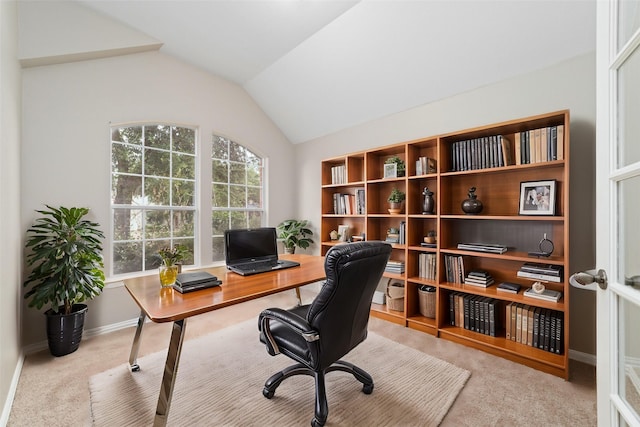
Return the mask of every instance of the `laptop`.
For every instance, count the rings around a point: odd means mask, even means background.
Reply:
[[[236,273],[244,276],[299,266],[300,264],[296,262],[287,260],[279,260],[277,250],[276,229],[272,227],[263,227],[261,228],[226,230],[224,237],[226,266],[230,270]]]

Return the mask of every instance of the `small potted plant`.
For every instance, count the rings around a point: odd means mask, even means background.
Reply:
[[[26,257],[26,265],[33,268],[22,286],[28,289],[23,298],[30,299],[28,306],[40,309],[47,304],[51,307],[45,311],[49,350],[53,356],[62,356],[78,350],[81,341],[87,305],[80,302],[97,297],[103,290],[105,277],[104,273],[101,242],[104,236],[97,223],[83,219],[90,209],[75,207],[70,208],[62,207],[56,208],[46,205],[47,210],[36,210],[41,215],[27,231],[26,249],[31,250]]]
[[[163,287],[168,287],[173,286],[177,278],[178,273],[181,271],[181,263],[187,256],[190,252],[186,246],[177,243],[174,247],[164,247],[157,251],[162,263],[159,267],[159,273],[161,285]]]
[[[389,203],[389,208],[388,210],[390,214],[398,214],[402,212],[403,203],[405,199],[405,193],[394,187],[387,199]]]
[[[396,175],[397,177],[401,177],[405,176],[405,172],[406,168],[405,163],[400,157],[396,156],[392,156],[385,160],[385,164],[396,164]]]
[[[298,247],[305,249],[315,242],[309,237],[313,235],[312,231],[309,227],[311,223],[307,220],[301,220],[289,219],[280,223],[277,227],[278,238],[282,240],[285,252],[291,254],[295,253],[295,248]]]
[[[435,230],[430,230],[424,238],[424,242],[429,244],[433,244],[436,243],[436,234]]]

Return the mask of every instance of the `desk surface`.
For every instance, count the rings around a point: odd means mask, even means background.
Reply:
[[[126,280],[124,285],[136,303],[151,321],[160,323],[181,320],[199,314],[291,289],[325,279],[324,262],[324,257],[300,254],[286,255],[280,257],[299,262],[301,266],[248,276],[241,276],[229,271],[223,266],[204,270],[218,277],[224,283],[220,286],[183,294],[170,288],[161,288],[158,275],[152,275]]]

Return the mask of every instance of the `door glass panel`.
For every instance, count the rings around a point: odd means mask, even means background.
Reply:
[[[636,419],[640,419],[640,385],[640,335],[637,331],[637,327],[640,323],[640,307],[623,298],[618,298],[619,347],[618,374],[618,393],[620,397],[635,414]]]
[[[619,2],[618,17],[618,50],[620,50],[628,41],[631,37],[640,27],[640,0],[623,0]]]
[[[632,236],[636,236],[638,225],[638,212],[640,212],[640,175],[623,181],[618,184],[618,215],[617,226],[618,252],[617,260],[618,264],[618,276],[615,282],[632,286],[640,292],[640,260],[637,255],[640,254],[640,241]]]
[[[618,167],[622,167],[640,161],[640,119],[640,104],[637,99],[640,99],[640,50],[637,48],[618,70],[617,103],[617,114],[618,124],[617,128],[618,136]]]

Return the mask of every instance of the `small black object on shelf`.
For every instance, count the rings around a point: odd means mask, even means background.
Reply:
[[[544,233],[543,237],[540,241],[538,247],[540,251],[533,251],[528,253],[529,256],[534,256],[539,258],[542,257],[549,257],[553,253],[554,249],[554,245],[552,241],[547,238],[547,234]]]
[[[467,214],[477,214],[481,212],[483,208],[483,205],[481,201],[477,199],[477,195],[475,193],[477,187],[471,187],[468,194],[468,198],[463,201],[461,206],[463,211]]]

